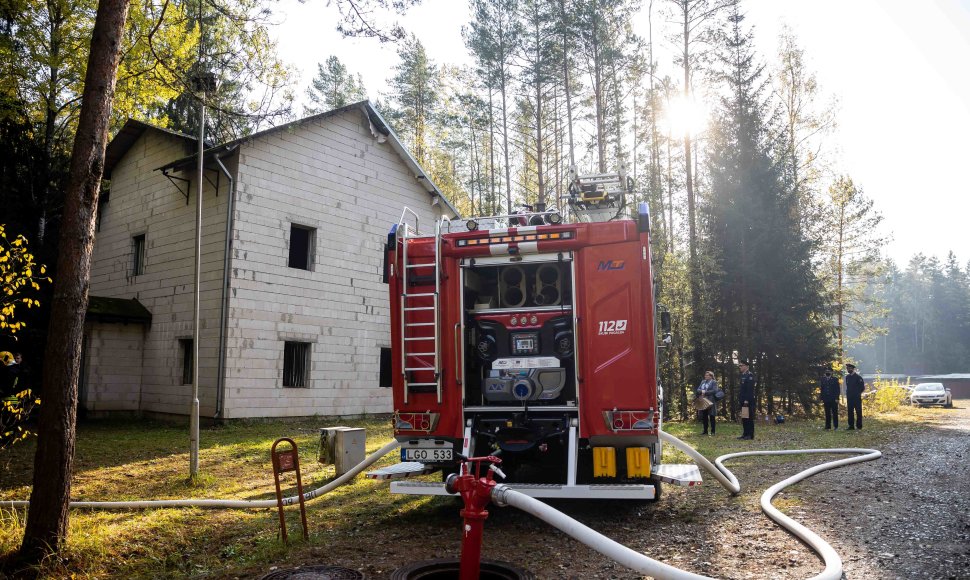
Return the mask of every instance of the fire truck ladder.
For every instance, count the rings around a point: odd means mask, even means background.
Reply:
[[[434,236],[434,262],[410,263],[408,257],[408,240],[433,237],[419,233],[417,215],[406,207],[396,232],[402,248],[401,271],[401,338],[401,350],[403,357],[404,403],[408,403],[410,387],[435,387],[437,402],[442,403],[439,324],[440,284],[440,222],[436,222]],[[433,373],[435,382],[410,382],[410,372]],[[411,286],[432,286],[422,282],[433,278],[433,291],[412,292]],[[408,212],[414,217],[415,225],[413,231],[405,219]],[[426,305],[430,297],[431,306]],[[431,357],[430,365],[427,357]]]

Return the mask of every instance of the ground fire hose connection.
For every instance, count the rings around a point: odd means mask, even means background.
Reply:
[[[832,461],[804,470],[772,486],[763,493],[760,500],[761,507],[765,514],[787,531],[802,540],[823,559],[826,568],[812,580],[839,580],[842,576],[842,561],[836,551],[817,534],[785,515],[771,504],[771,500],[783,489],[820,472],[856,463],[878,459],[882,454],[877,450],[858,448],[807,449],[739,452],[718,457],[713,464],[693,448],[670,434],[660,431],[660,437],[695,460],[697,464],[709,472],[733,495],[740,492],[740,485],[736,477],[723,465],[724,461],[740,457],[827,453],[825,454],[851,454],[855,457]],[[707,579],[707,577],[682,570],[656,560],[622,545],[542,502],[500,484],[492,490],[492,501],[500,506],[513,506],[535,516],[613,560],[631,569],[662,580]]]
[[[183,499],[174,500],[105,501],[70,501],[70,507],[75,508],[108,509],[141,509],[183,507],[192,507],[233,509],[276,508],[277,499],[261,500]],[[305,501],[319,497],[351,481],[355,476],[398,447],[400,442],[392,440],[351,469],[327,484],[302,494]],[[0,508],[20,508],[29,506],[29,501],[1,501]],[[291,496],[282,499],[283,506],[293,505],[299,501],[299,496]]]

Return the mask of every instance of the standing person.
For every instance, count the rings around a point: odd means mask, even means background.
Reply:
[[[704,397],[712,403],[707,408],[698,412],[703,425],[703,430],[702,435],[708,434],[708,428],[710,428],[710,434],[715,436],[715,427],[717,411],[718,392],[723,398],[723,393],[720,389],[715,379],[713,371],[705,371],[704,379],[696,389],[695,394],[697,398]]]
[[[862,429],[862,394],[865,389],[865,384],[861,375],[857,374],[855,365],[851,364],[847,364],[845,369],[849,370],[845,380],[846,389],[848,430]]]
[[[820,384],[821,396],[824,408],[825,418],[825,429],[829,431],[833,426],[836,431],[839,424],[838,411],[840,392],[841,387],[839,379],[833,375],[831,369],[826,369]]]
[[[741,373],[740,382],[740,398],[743,430],[742,436],[737,439],[746,440],[754,440],[754,429],[755,395],[754,391],[755,383],[755,376],[749,371],[750,363],[746,360],[742,360],[739,364],[739,368]]]

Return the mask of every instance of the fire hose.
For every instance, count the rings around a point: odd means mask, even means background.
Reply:
[[[660,437],[692,458],[734,496],[742,490],[733,473],[724,466],[724,462],[738,457],[807,454],[854,454],[854,457],[832,461],[804,470],[772,486],[762,494],[760,501],[762,511],[787,531],[802,540],[824,560],[825,568],[813,580],[839,580],[842,575],[842,562],[837,552],[818,535],[784,514],[772,505],[771,501],[783,489],[820,472],[856,463],[878,459],[882,454],[878,450],[859,448],[804,449],[738,452],[719,456],[713,464],[690,446],[668,433],[660,431]],[[515,507],[540,519],[615,561],[631,569],[662,580],[710,579],[709,577],[682,570],[659,561],[626,547],[538,500],[499,484],[492,491],[492,501],[498,505]]]
[[[69,506],[75,508],[110,509],[134,509],[184,507],[191,507],[237,509],[270,508],[277,507],[277,499],[263,500],[187,499],[171,500],[100,501],[71,501]],[[307,501],[321,496],[352,480],[358,474],[399,446],[399,441],[392,440],[345,473],[332,481],[316,489],[303,493],[303,499]],[[29,501],[1,501],[0,508],[20,508],[29,506]],[[282,499],[283,506],[293,505],[299,501],[299,496],[291,496]]]

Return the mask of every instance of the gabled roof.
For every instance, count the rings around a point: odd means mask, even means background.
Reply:
[[[349,111],[358,110],[368,119],[372,133],[379,142],[388,142],[392,148],[399,156],[425,190],[431,195],[433,200],[438,199],[456,216],[460,216],[459,212],[430,179],[424,170],[408,151],[386,121],[369,100],[365,100],[274,127],[206,149],[203,153],[203,158],[207,161],[212,158],[231,151],[243,143],[310,122],[329,118]],[[161,171],[183,170],[190,169],[196,165],[197,153],[156,168]]]
[[[197,143],[197,138],[175,131],[133,119],[128,119],[122,128],[107,145],[105,153],[104,178],[110,179],[112,170],[128,151],[133,144],[148,130],[159,131],[185,140],[192,143]]]

